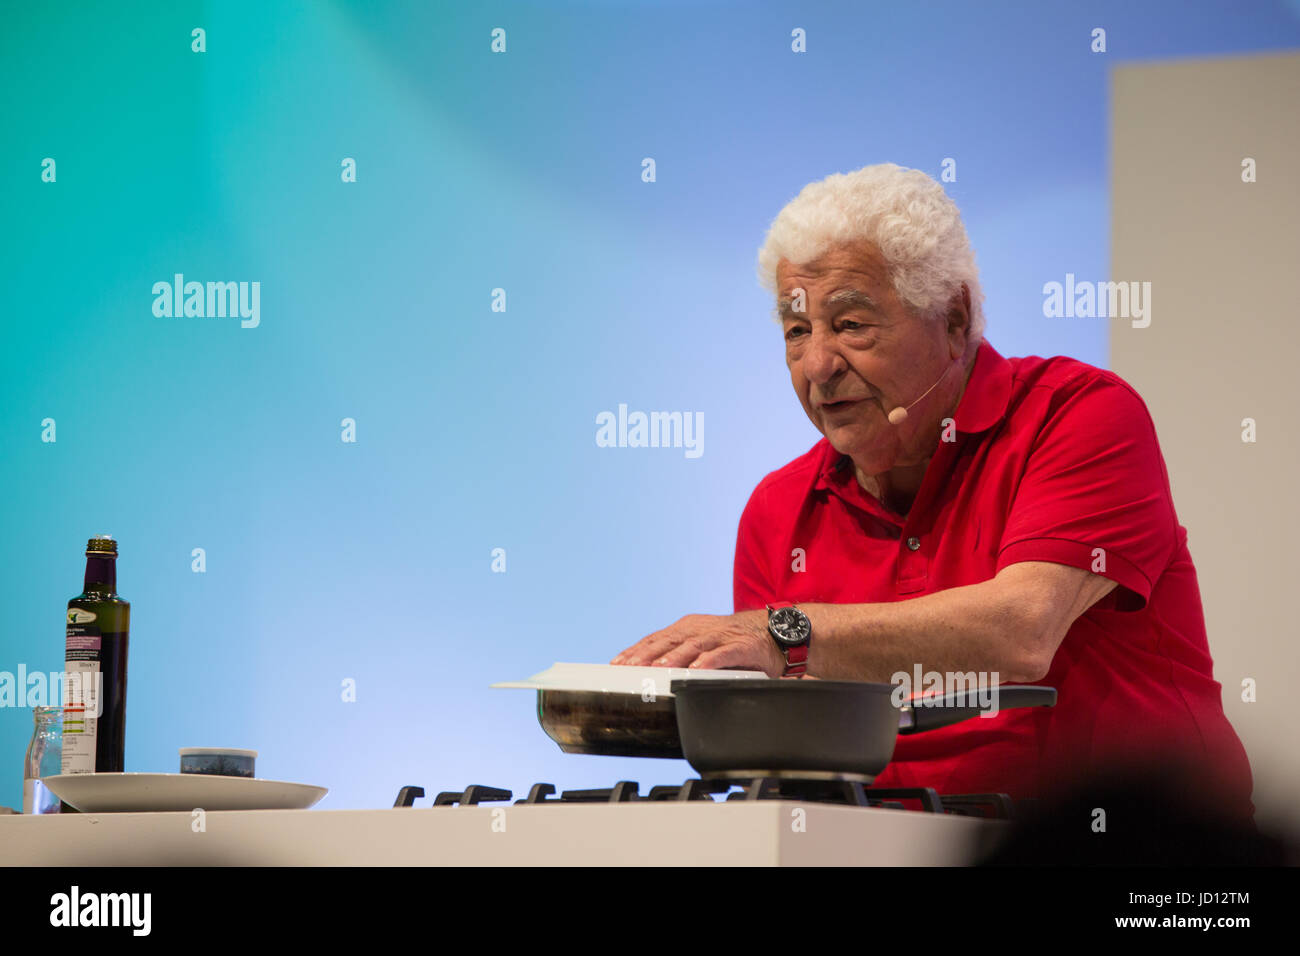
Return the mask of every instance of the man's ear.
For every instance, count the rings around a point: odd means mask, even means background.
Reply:
[[[970,289],[964,282],[960,288],[959,292],[954,294],[945,318],[947,332],[951,342],[956,334],[960,333],[960,339],[953,344],[959,347],[959,355],[965,352],[970,340],[971,318]]]

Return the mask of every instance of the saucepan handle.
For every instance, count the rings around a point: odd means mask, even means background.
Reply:
[[[909,704],[903,708],[900,718],[899,734],[912,734],[940,728],[979,716],[983,712],[980,707],[965,704],[974,696],[973,692],[965,694],[955,692],[946,695],[929,706]],[[1057,690],[1048,686],[1016,685],[996,687],[996,703],[998,711],[1014,708],[1045,706],[1054,706],[1057,699]]]

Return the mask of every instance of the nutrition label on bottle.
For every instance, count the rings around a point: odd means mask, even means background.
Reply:
[[[100,668],[101,632],[95,625],[69,623],[67,627],[65,668],[63,686],[64,711],[61,772],[66,773],[95,773],[97,726],[102,700],[102,679]]]

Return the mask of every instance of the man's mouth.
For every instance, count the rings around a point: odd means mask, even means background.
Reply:
[[[845,399],[831,402],[825,402],[821,403],[820,407],[823,411],[834,412],[851,409],[866,399]]]

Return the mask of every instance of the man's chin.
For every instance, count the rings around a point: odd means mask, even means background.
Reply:
[[[875,462],[875,460],[888,458],[892,451],[893,429],[892,425],[864,424],[859,421],[845,421],[847,423],[832,425],[822,431],[830,445],[842,455],[847,455],[856,462]]]
[[[823,434],[837,452],[857,458],[867,451],[880,446],[882,437],[879,429],[860,423],[855,422],[834,425],[823,429]]]

